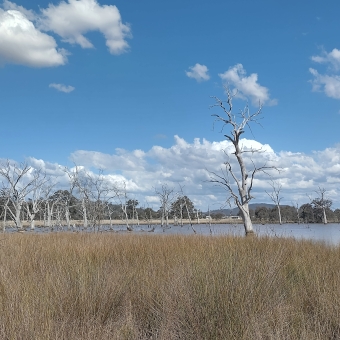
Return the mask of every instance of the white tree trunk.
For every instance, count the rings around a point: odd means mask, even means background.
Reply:
[[[183,214],[182,210],[183,208],[182,204],[180,204],[180,213],[181,227],[183,227]]]
[[[323,208],[323,223],[325,224],[329,223],[327,221],[327,218],[325,208]]]
[[[130,228],[128,220],[127,208],[126,204],[123,204],[122,202],[122,210],[124,214],[126,226],[127,228],[128,231]]]
[[[49,228],[51,227],[52,221],[52,208],[50,206],[49,202],[47,202],[47,223],[46,223]]]
[[[161,222],[161,226],[163,229],[164,223],[164,207],[162,209]]]
[[[139,226],[140,224],[139,223],[139,219],[137,210],[135,210],[136,214],[137,225]]]
[[[82,200],[82,204],[83,216],[84,227],[86,230],[88,226],[87,213],[86,204],[85,199]]]
[[[22,227],[21,214],[22,204],[20,203],[18,203],[15,208],[15,224],[17,228],[17,229],[21,230],[24,228]]]
[[[280,208],[280,205],[277,205],[279,217],[279,224],[281,225],[282,224],[282,220]]]
[[[65,208],[65,217],[68,231],[69,230],[71,230],[70,218],[69,209],[67,205]]]
[[[244,204],[239,206],[244,225],[245,231],[246,236],[251,235],[255,234],[254,233],[252,222],[250,216],[248,203],[246,203]]]

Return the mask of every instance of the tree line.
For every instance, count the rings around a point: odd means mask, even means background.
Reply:
[[[183,219],[200,218],[201,214],[194,206],[193,202],[182,192],[176,192],[165,185],[158,189],[155,188],[155,193],[159,198],[160,207],[157,211],[147,206],[141,207],[139,201],[128,196],[125,182],[109,182],[100,170],[96,175],[76,165],[73,169],[63,168],[68,178],[68,188],[59,189],[57,182],[40,169],[34,169],[26,163],[18,164],[8,160],[0,164],[0,179],[2,184],[0,190],[0,214],[2,231],[5,231],[10,222],[18,231],[23,230],[28,221],[30,230],[35,230],[37,220],[45,226],[51,228],[66,226],[70,230],[75,227],[74,221],[81,221],[83,228],[99,228],[105,219],[112,226],[113,220],[121,220],[129,230],[133,229],[131,223],[139,223],[139,221],[150,222],[154,219],[161,219],[161,225],[169,226],[169,218],[173,218],[178,224],[183,223]]]
[[[319,206],[312,202],[313,203],[306,203],[297,208],[293,206],[285,205],[280,206],[281,218],[281,223],[324,223],[324,213],[323,209]],[[274,222],[279,222],[278,214],[278,208],[257,207],[255,210],[250,209],[250,213],[254,220],[261,223]],[[328,221],[336,222],[340,222],[340,209],[336,209],[333,211],[330,207],[325,208],[325,212]]]

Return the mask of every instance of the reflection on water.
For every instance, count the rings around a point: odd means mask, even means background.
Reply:
[[[340,224],[285,224],[281,225],[275,224],[268,224],[264,225],[254,225],[254,229],[257,235],[263,236],[284,237],[293,237],[299,239],[306,239],[325,242],[329,244],[340,245]],[[193,224],[192,228],[190,225],[178,226],[171,225],[167,228],[163,228],[159,225],[153,226],[140,225],[142,226],[132,226],[133,232],[138,233],[171,234],[183,234],[187,235],[194,234],[193,228],[200,235],[229,235],[244,236],[244,227],[240,224],[236,225],[226,224],[212,224],[211,227],[206,224]],[[81,227],[77,227],[71,231],[78,232],[102,232],[107,233],[114,232],[127,233],[126,226],[120,225],[116,225],[114,226],[101,226],[98,228],[89,228],[85,230]],[[42,228],[36,228],[34,232],[37,233],[48,233],[52,231],[48,228]],[[53,232],[63,232],[67,231],[66,226],[52,229]],[[14,230],[10,228],[5,230],[8,232],[13,232]]]

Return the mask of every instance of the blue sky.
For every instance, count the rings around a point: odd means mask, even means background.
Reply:
[[[213,129],[212,111],[208,107],[215,102],[210,96],[224,97],[223,83],[239,89],[239,96],[234,103],[236,109],[243,108],[247,99],[253,111],[259,99],[264,104],[262,126],[253,126],[253,134],[247,133],[246,138],[268,146],[288,171],[280,179],[286,189],[286,203],[305,200],[306,192],[312,193],[319,186],[326,187],[335,204],[339,206],[340,178],[339,144],[340,110],[340,43],[338,38],[340,2],[336,1],[272,1],[268,0],[210,1],[195,0],[163,2],[149,1],[110,1],[98,0],[38,1],[30,2],[17,0],[16,2],[3,1],[0,12],[0,97],[2,110],[0,157],[21,161],[28,158],[44,164],[72,165],[72,160],[90,167],[104,167],[108,174],[119,175],[131,183],[131,195],[152,195],[153,181],[175,183],[181,182],[174,174],[190,168],[190,164],[181,165],[177,157],[171,158],[177,148],[195,149],[195,137],[203,148],[203,138],[210,143],[219,143],[224,140],[218,128]],[[197,204],[208,204],[203,197],[209,193],[216,202],[223,200],[222,193],[216,193],[204,183],[204,176],[187,179],[187,190],[193,193]],[[268,200],[263,190],[268,188],[264,182],[259,185],[258,200]],[[297,166],[302,169],[307,168],[312,171],[308,176],[302,172],[300,177],[294,177]],[[169,153],[170,167],[157,152],[164,154]],[[200,171],[200,160],[191,172]],[[124,166],[121,156],[131,161]],[[294,154],[294,161],[284,158]],[[209,162],[201,167],[210,169]],[[143,166],[134,168],[140,160]],[[178,151],[184,158],[185,153]]]

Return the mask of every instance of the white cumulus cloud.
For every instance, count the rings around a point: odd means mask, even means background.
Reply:
[[[192,78],[199,82],[204,81],[206,81],[210,79],[210,77],[208,73],[208,69],[207,66],[197,63],[193,66],[189,67],[190,71],[186,71],[186,75],[190,78]]]
[[[61,92],[68,93],[69,93],[75,90],[76,89],[72,86],[68,85],[69,86],[62,84],[52,83],[49,86],[50,88],[54,88],[59,91]]]
[[[253,73],[248,76],[247,77],[246,72],[242,64],[236,64],[225,72],[219,75],[222,80],[229,85],[233,86],[237,91],[237,96],[243,98],[247,98],[249,97],[254,105],[262,104],[275,105],[277,104],[277,100],[273,99],[270,99],[269,89],[263,86],[258,83],[258,75],[255,73]]]
[[[310,81],[312,84],[312,91],[325,92],[326,96],[337,99],[340,99],[340,76],[335,74],[331,75],[323,74],[318,73],[318,71],[312,68],[309,69],[310,73],[314,76],[314,79]]]
[[[66,51],[57,48],[57,44],[53,37],[39,31],[23,12],[15,9],[10,9],[6,11],[0,9],[0,62],[5,63],[11,63],[24,65],[34,67],[47,67],[63,65],[67,62]],[[7,6],[11,6],[9,4],[7,1]]]
[[[122,23],[120,12],[116,6],[110,5],[105,5],[101,6],[96,0],[69,0],[60,2],[57,6],[51,4],[45,9],[41,9],[42,15],[39,20],[39,29],[46,31],[52,31],[62,37],[64,41],[74,44],[78,44],[83,48],[93,48],[93,44],[85,36],[86,33],[92,31],[98,31],[102,33],[106,40],[106,44],[111,54],[119,54],[125,52],[129,46],[125,39],[130,36],[130,30],[129,26]]]
[[[313,79],[309,81],[312,85],[312,91],[316,92],[324,92],[328,98],[340,99],[340,77],[339,73],[340,69],[340,50],[335,48],[330,52],[322,51],[321,55],[311,57],[311,60],[317,63],[321,64],[325,64],[329,66],[325,74],[319,73],[315,68],[309,68],[309,72],[313,75]]]
[[[340,66],[340,50],[339,50],[335,48],[330,52],[328,54],[326,51],[322,51],[321,55],[311,57],[312,61],[319,63],[328,64],[330,64],[335,70],[339,70]]]
[[[22,6],[18,5],[7,0],[4,0],[3,3],[3,8],[6,10],[15,10],[20,12],[25,15],[28,20],[32,21],[36,19],[37,18],[37,14],[32,10],[28,10]]]

